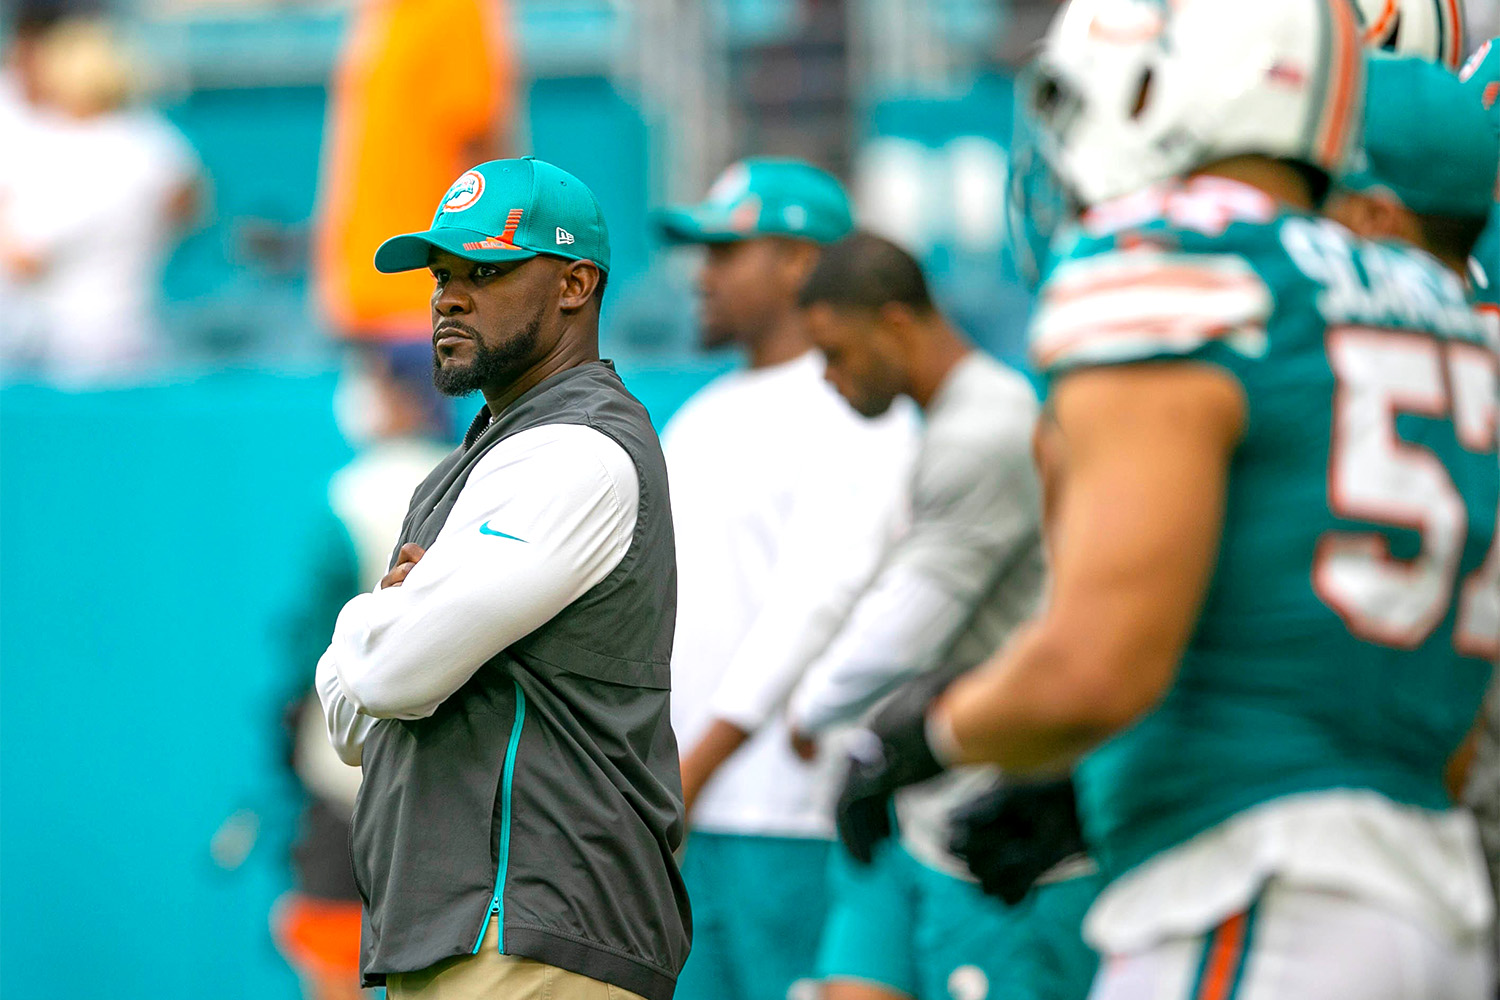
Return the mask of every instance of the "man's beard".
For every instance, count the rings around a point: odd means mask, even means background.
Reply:
[[[698,328],[698,345],[701,350],[712,351],[731,346],[737,342],[736,330],[723,324],[711,325],[705,322],[700,322]]]
[[[517,333],[498,346],[487,345],[470,326],[461,327],[472,337],[473,359],[467,364],[445,366],[434,347],[433,382],[439,392],[449,397],[462,397],[480,390],[487,386],[514,382],[532,363],[538,342],[543,309],[539,309]]]

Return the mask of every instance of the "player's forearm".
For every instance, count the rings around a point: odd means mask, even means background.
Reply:
[[[1088,649],[1088,644],[1059,633],[1058,626],[1040,623],[1021,632],[1011,644],[987,664],[956,680],[931,711],[932,727],[949,744],[941,748],[951,764],[992,763],[1012,773],[1053,771],[1069,764],[1136,720],[1155,703],[1147,689],[1119,683],[1121,654]],[[1162,672],[1143,662],[1142,672]]]
[[[1216,369],[1204,367],[1179,370],[1088,371],[1067,377],[1053,390],[1058,426],[1067,443],[1067,473],[1056,502],[1053,543],[1055,573],[1047,612],[983,668],[953,684],[931,717],[935,731],[952,739],[949,751],[958,761],[989,761],[1009,770],[1026,771],[1069,762],[1150,711],[1171,687],[1209,585],[1218,551],[1230,459],[1244,427],[1245,403],[1237,384]]]

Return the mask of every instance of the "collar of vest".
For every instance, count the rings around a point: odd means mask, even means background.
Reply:
[[[512,402],[504,412],[508,412],[568,379],[587,372],[594,366],[602,366],[614,375],[615,369],[613,361],[609,359],[584,362],[556,373],[536,385]],[[488,429],[499,419],[492,415],[487,403],[482,405],[469,427],[464,437],[463,446],[465,450],[473,447]]]

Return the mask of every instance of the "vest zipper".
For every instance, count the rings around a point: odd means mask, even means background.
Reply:
[[[525,695],[518,682],[513,679],[516,696],[516,708],[503,769],[501,796],[501,835],[498,853],[495,889],[471,953],[478,954],[491,919],[498,921],[499,935],[499,952],[504,955],[504,891],[507,873],[510,839],[512,786],[518,746],[524,722],[526,703]]]

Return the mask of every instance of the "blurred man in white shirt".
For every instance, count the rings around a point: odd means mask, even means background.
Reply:
[[[137,67],[106,21],[64,19],[28,41],[28,58],[19,69],[15,93],[0,98],[0,356],[8,368],[38,370],[49,378],[72,383],[92,383],[137,374],[159,359],[163,351],[154,309],[160,272],[174,243],[199,216],[204,195],[202,167],[187,140],[161,115],[134,102],[140,88]]]
[[[894,527],[915,436],[910,411],[863,422],[823,380],[823,360],[811,349],[798,307],[798,293],[817,262],[820,245],[842,238],[853,226],[847,197],[834,177],[796,161],[755,159],[729,167],[700,206],[663,212],[660,223],[668,239],[707,247],[699,285],[704,346],[741,345],[750,367],[715,380],[684,406],[662,435],[671,482],[679,555],[679,611],[673,658],[673,723],[683,750],[683,791],[693,829],[682,868],[694,905],[694,947],[677,987],[680,1000],[782,1000],[797,981],[811,976],[825,909],[825,871],[831,834],[832,773],[794,757],[778,706],[760,701],[761,675],[779,673],[826,645],[876,564],[879,552]]]

